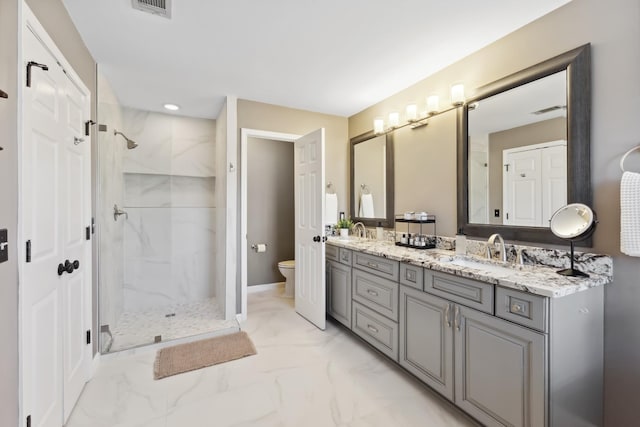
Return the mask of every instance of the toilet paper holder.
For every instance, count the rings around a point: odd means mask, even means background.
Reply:
[[[259,252],[265,252],[267,247],[267,244],[265,243],[261,244],[253,244],[251,245],[251,249],[258,253]]]

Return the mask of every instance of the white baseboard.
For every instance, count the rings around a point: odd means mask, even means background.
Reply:
[[[284,287],[285,283],[286,282],[278,282],[274,283],[264,284],[248,286],[247,289],[248,289],[248,293],[260,292],[268,290],[272,290],[277,289],[281,287]]]

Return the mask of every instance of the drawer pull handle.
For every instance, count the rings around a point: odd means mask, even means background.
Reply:
[[[377,334],[379,331],[378,329],[373,326],[369,324],[367,324],[367,328],[373,332]]]
[[[367,289],[367,293],[371,295],[376,297],[380,295],[375,291],[370,289]]]
[[[378,268],[378,265],[376,263],[368,262],[367,265],[372,268]]]
[[[455,327],[457,331],[460,331],[460,310],[458,306],[456,304],[454,318]]]
[[[511,312],[516,313],[523,313],[524,309],[523,305],[515,303],[511,305]]]

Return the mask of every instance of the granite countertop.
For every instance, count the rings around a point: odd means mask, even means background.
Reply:
[[[562,297],[592,288],[610,283],[612,279],[611,268],[605,268],[595,272],[589,272],[590,277],[568,277],[557,274],[558,267],[554,267],[542,264],[532,265],[518,265],[493,261],[473,255],[463,255],[457,256],[453,250],[439,249],[414,249],[398,246],[391,242],[357,238],[342,239],[335,237],[329,237],[327,243],[333,245],[414,265],[459,276],[552,298]]]

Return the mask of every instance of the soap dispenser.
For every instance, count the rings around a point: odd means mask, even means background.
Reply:
[[[381,222],[378,222],[376,229],[376,237],[378,241],[382,241],[385,240],[384,235],[384,230]]]
[[[465,255],[467,251],[466,244],[466,237],[463,232],[462,228],[459,228],[457,236],[456,234],[455,245],[455,251],[456,255]]]

